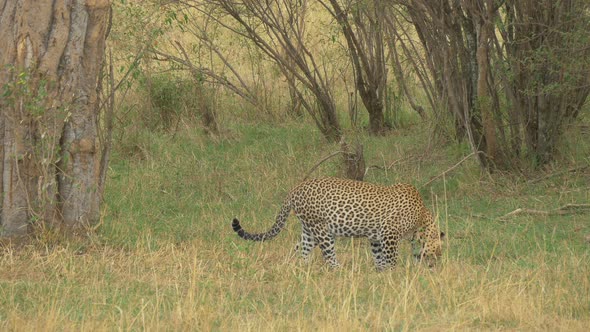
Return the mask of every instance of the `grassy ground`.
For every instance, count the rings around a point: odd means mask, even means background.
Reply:
[[[224,137],[213,140],[182,124],[175,136],[142,130],[126,134],[113,156],[101,227],[90,239],[67,242],[49,234],[21,249],[3,248],[0,254],[0,330],[246,330],[438,330],[442,329],[585,330],[590,326],[590,245],[584,239],[590,232],[589,214],[544,216],[518,215],[502,221],[497,218],[517,208],[552,209],[571,203],[589,203],[588,172],[552,173],[564,165],[535,176],[557,174],[537,182],[498,173],[492,177],[480,173],[472,159],[452,172],[420,190],[448,236],[442,263],[432,270],[411,262],[408,244],[404,244],[397,269],[383,273],[374,272],[368,243],[360,239],[337,241],[337,252],[344,267],[333,272],[324,267],[318,251],[308,266],[291,254],[301,229],[293,216],[280,237],[268,243],[248,243],[231,232],[230,219],[237,215],[249,231],[261,231],[270,227],[285,195],[321,158],[338,148],[325,143],[310,124],[292,121],[274,125],[240,121],[224,125]],[[439,142],[412,125],[384,138],[362,137],[368,165],[393,166],[387,170],[371,168],[365,180],[380,183],[408,182],[421,186],[469,153],[467,148]],[[339,175],[337,158],[321,165],[312,176]]]

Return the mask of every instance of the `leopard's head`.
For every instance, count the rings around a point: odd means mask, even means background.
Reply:
[[[414,234],[411,241],[412,243],[413,254],[416,260],[425,262],[431,268],[442,255],[442,246],[445,236],[445,232],[439,232],[438,227],[431,227],[423,230],[417,230]]]

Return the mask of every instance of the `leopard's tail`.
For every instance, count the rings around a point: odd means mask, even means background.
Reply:
[[[244,230],[241,226],[239,220],[236,218],[233,219],[232,226],[233,230],[242,238],[247,240],[256,241],[266,241],[271,239],[277,236],[284,227],[286,223],[288,217],[291,210],[291,205],[288,199],[283,205],[276,219],[275,223],[269,231],[263,233],[255,234],[249,233]]]

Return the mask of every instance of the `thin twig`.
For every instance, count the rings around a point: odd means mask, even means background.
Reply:
[[[104,138],[99,169],[99,192],[100,200],[102,200],[106,181],[106,176],[110,159],[112,144],[112,136],[114,121],[115,95],[116,88],[114,78],[114,68],[112,54],[111,50],[109,50],[109,61],[108,68],[109,72],[107,81],[109,94],[104,108],[105,112],[104,126],[106,134],[106,137]]]
[[[422,185],[420,188],[422,188],[428,185],[437,179],[445,175],[450,172],[456,168],[468,159],[473,156],[484,152],[480,151],[477,151],[471,153],[465,157],[457,163],[445,171],[434,177],[430,180]]]
[[[391,169],[392,168],[396,165],[409,160],[416,157],[417,156],[411,155],[410,155],[403,158],[397,159],[387,165],[388,166],[372,165],[368,166],[365,171],[365,175],[367,174],[369,170],[373,169],[384,170],[386,171]]]
[[[303,181],[307,180],[311,173],[324,162],[333,157],[339,154],[343,153],[343,151],[339,151],[336,151],[327,156],[323,158],[317,163],[313,166],[303,179]]]

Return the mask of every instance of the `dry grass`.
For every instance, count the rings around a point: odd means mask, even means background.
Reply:
[[[72,248],[56,247],[50,252],[41,253],[31,248],[18,253],[5,251],[2,260],[2,330],[171,330],[350,330],[399,329],[403,330],[478,329],[553,330],[584,331],[589,323],[590,271],[587,258],[567,257],[554,264],[548,264],[546,254],[538,253],[532,262],[536,268],[519,268],[512,263],[492,260],[482,265],[469,264],[447,256],[439,267],[429,270],[408,262],[402,262],[395,271],[378,274],[372,271],[366,246],[355,243],[344,246],[349,253],[342,252],[345,265],[340,271],[328,271],[318,261],[306,266],[287,258],[290,249],[280,243],[256,245],[249,254],[236,247],[196,240],[183,246],[167,245],[154,251],[139,249],[129,252],[106,247],[91,248],[83,254],[77,254]]]

